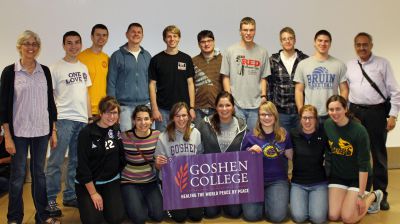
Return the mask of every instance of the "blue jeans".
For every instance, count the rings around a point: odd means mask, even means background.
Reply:
[[[68,147],[68,164],[66,177],[65,184],[65,188],[63,194],[63,201],[68,201],[76,199],[75,188],[75,184],[74,182],[76,173],[77,163],[77,150],[78,136],[80,131],[86,124],[82,122],[75,121],[69,120],[59,120],[56,122],[57,132],[57,140],[58,138],[57,147],[54,149],[50,150],[50,156],[47,162],[46,175],[47,197],[48,201],[56,201],[57,195],[61,190],[61,178],[63,163],[65,159],[65,155]]]
[[[291,187],[290,196],[290,205],[292,217],[293,221],[298,222],[304,222],[308,220],[314,223],[325,223],[327,219],[328,209],[328,189],[327,184],[321,184],[312,186],[308,186],[292,183]]]
[[[241,118],[245,121],[247,125],[247,129],[251,131],[253,130],[256,124],[256,122],[258,118],[258,108],[254,109],[247,109],[239,108],[241,107],[235,105],[235,108],[236,116]]]
[[[154,221],[158,222],[162,221],[164,216],[163,207],[163,201],[159,186],[158,186],[157,182],[150,182],[152,183],[134,184],[122,184],[121,186],[122,196],[127,214],[130,219],[135,223],[144,223],[150,218]]]
[[[136,107],[137,106],[121,106],[120,121],[120,128],[122,132],[127,131],[132,129],[132,122],[131,117],[133,112]]]
[[[265,210],[265,215],[268,220],[273,223],[285,221],[284,220],[287,216],[288,211],[289,195],[289,185],[288,181],[279,180],[271,183],[266,183],[264,186],[264,205],[262,202],[256,203],[248,203],[242,205],[244,218],[248,221],[258,221],[262,219],[263,213],[263,207]]]
[[[167,110],[159,108],[159,112],[160,112],[162,117],[162,121],[160,122],[161,121],[156,121],[155,124],[155,128],[161,132],[162,132],[166,129],[169,119],[170,110]]]
[[[289,132],[291,129],[296,128],[299,124],[299,119],[298,114],[289,114],[279,113],[279,115],[280,125],[285,128],[285,130]]]
[[[242,212],[242,209],[240,204],[236,204],[232,205],[227,205],[219,206],[205,207],[204,210],[204,216],[207,218],[214,218],[218,216],[221,212],[222,209],[223,211],[223,213],[230,218],[239,218]]]
[[[212,108],[209,108],[208,111],[208,113],[206,113],[203,111],[199,109],[195,109],[196,117],[194,121],[195,125],[198,126],[203,119],[207,116],[207,117],[214,114],[216,110]]]
[[[35,219],[36,223],[43,223],[48,217],[48,213],[44,210],[47,205],[46,190],[46,178],[44,173],[44,169],[48,143],[49,137],[48,135],[45,136],[28,138],[20,137],[13,137],[16,149],[16,153],[11,158],[11,165],[10,182],[9,197],[8,212],[7,217],[9,222],[14,221],[18,223],[22,223],[24,214],[24,211],[22,195],[26,172],[26,165],[28,149],[30,149],[30,167],[32,182],[31,189],[34,205],[36,209]]]

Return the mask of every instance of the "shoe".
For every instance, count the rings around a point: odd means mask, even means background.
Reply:
[[[390,206],[388,202],[387,203],[387,199],[383,199],[380,204],[380,209],[386,211],[390,209]]]
[[[48,202],[48,204],[45,209],[49,214],[49,217],[61,217],[62,215],[61,209],[59,208],[57,203],[55,203],[57,202],[52,200]]]
[[[368,213],[370,214],[374,214],[379,212],[380,210],[381,203],[383,198],[383,192],[379,189],[372,192],[375,194],[376,198],[374,202],[372,203],[368,209]]]
[[[75,199],[63,201],[63,205],[66,207],[73,207],[78,208],[78,203],[76,198],[73,198]]]
[[[61,221],[55,218],[51,217],[49,218],[42,223],[44,224],[61,224]]]

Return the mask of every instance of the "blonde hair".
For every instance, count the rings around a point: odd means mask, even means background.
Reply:
[[[279,117],[279,115],[275,105],[270,101],[269,101],[262,103],[259,108],[258,114],[260,115],[261,112],[268,112],[272,114],[275,120],[273,127],[273,131],[275,135],[275,139],[277,142],[281,142],[285,141],[286,135],[286,130],[280,126]],[[253,131],[254,135],[259,138],[264,139],[265,137],[264,131],[263,131],[261,122],[260,121],[260,117],[259,115],[255,127]]]
[[[179,28],[175,25],[170,25],[166,27],[163,31],[163,40],[165,40],[168,32],[172,32],[173,34],[177,34],[180,39],[181,35],[181,32]]]
[[[30,38],[33,37],[37,43],[40,50],[41,45],[41,41],[38,35],[34,32],[30,30],[26,30],[20,34],[17,40],[16,47],[21,57],[21,48],[24,43]]]

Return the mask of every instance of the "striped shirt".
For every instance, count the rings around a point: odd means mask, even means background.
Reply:
[[[49,122],[48,102],[47,87],[48,89],[46,78],[43,70],[40,64],[36,62],[36,66],[32,74],[30,74],[21,66],[19,59],[15,64],[14,98],[13,109],[13,119],[14,135],[20,137],[27,137],[25,138],[45,136],[50,132]]]
[[[151,130],[150,134],[145,137],[139,137],[133,132],[129,131],[122,134],[122,138],[124,147],[124,152],[127,163],[121,174],[121,183],[147,183],[152,182],[156,180],[156,173],[153,165],[154,161],[154,154],[157,143],[160,133],[160,131],[156,130]],[[141,149],[139,152],[137,148]]]

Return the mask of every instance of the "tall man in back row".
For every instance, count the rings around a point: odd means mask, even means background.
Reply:
[[[388,193],[387,192],[388,179],[386,142],[387,138],[387,132],[392,130],[395,126],[400,106],[400,89],[392,70],[389,62],[384,58],[373,55],[371,51],[373,46],[372,35],[363,32],[356,35],[354,39],[354,47],[358,58],[352,60],[347,63],[347,71],[346,75],[348,80],[350,92],[349,94],[350,110],[360,120],[367,130],[370,138],[371,150],[373,161],[373,178],[372,182],[374,190],[380,189],[385,194],[380,205],[380,210],[389,210],[390,206],[387,200]],[[383,97],[373,88],[363,74],[362,69],[377,86],[383,95]],[[386,115],[384,102],[389,96],[391,107],[388,115]]]
[[[224,90],[232,94],[235,99],[235,109],[237,116],[243,118],[246,122],[249,130],[253,130],[258,117],[258,108],[261,103],[266,101],[267,97],[267,83],[266,78],[270,73],[269,58],[267,50],[255,43],[254,39],[256,31],[256,23],[254,19],[249,17],[244,17],[240,23],[240,29],[241,41],[229,47],[224,54],[221,67],[222,81]]]
[[[329,97],[335,94],[338,94],[338,88],[340,91],[340,95],[347,99],[348,97],[348,88],[347,81],[345,76],[346,72],[346,68],[345,64],[329,54],[329,50],[331,46],[332,38],[330,33],[325,30],[320,30],[315,34],[314,39],[315,54],[299,63],[295,73],[294,80],[296,82],[295,89],[295,100],[298,111],[306,104],[314,105],[317,109],[321,124],[329,116],[326,107],[326,103]]]

